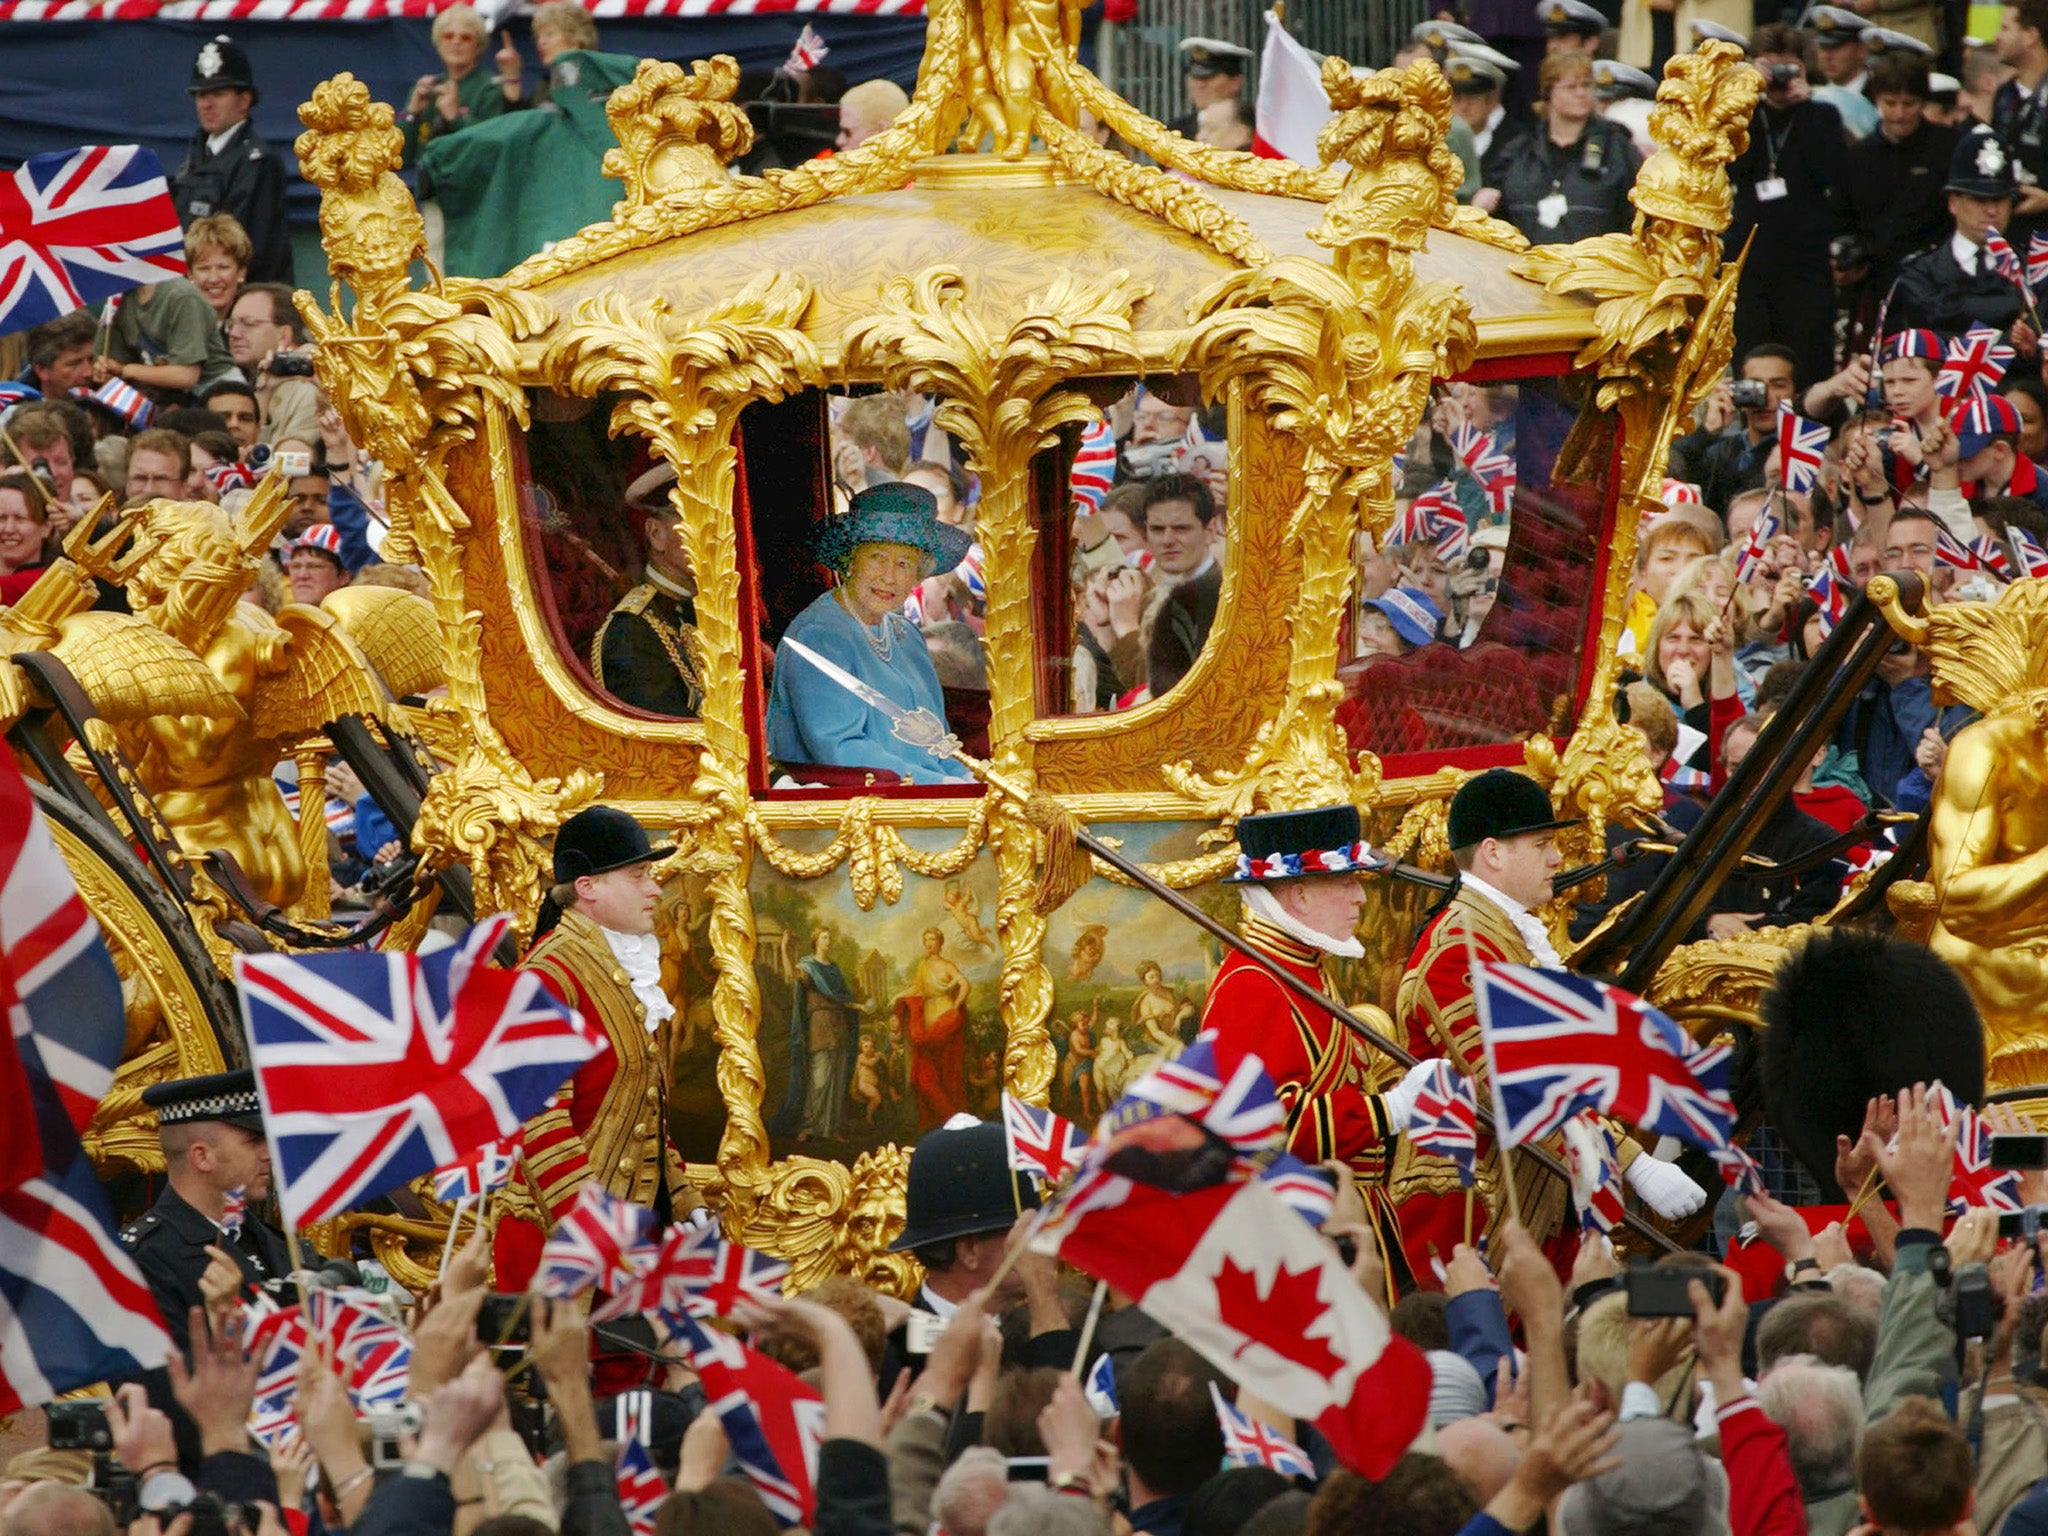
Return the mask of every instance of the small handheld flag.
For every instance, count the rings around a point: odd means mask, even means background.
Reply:
[[[1243,1413],[1224,1397],[1215,1382],[1211,1380],[1209,1389],[1223,1433],[1225,1463],[1238,1466],[1263,1466],[1286,1477],[1315,1477],[1314,1465],[1299,1447],[1263,1423]]]
[[[247,1201],[245,1188],[238,1186],[224,1195],[222,1216],[218,1224],[223,1234],[230,1239],[238,1238],[244,1223]]]
[[[1471,1081],[1446,1059],[1438,1059],[1418,1096],[1406,1130],[1416,1151],[1450,1159],[1457,1164],[1461,1183],[1469,1188],[1475,1181],[1474,1167],[1477,1151],[1478,1120],[1476,1098]]]
[[[1073,1124],[1050,1109],[1042,1109],[1006,1092],[1001,1096],[1008,1164],[1013,1171],[1029,1173],[1043,1184],[1055,1183],[1078,1165],[1087,1138]]]

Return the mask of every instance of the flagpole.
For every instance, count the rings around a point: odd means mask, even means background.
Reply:
[[[1082,1374],[1104,1305],[1108,1289],[1107,1281],[1098,1279],[1070,1369],[1069,1375],[1078,1380]]]
[[[1500,1111],[1497,1063],[1494,1056],[1489,1006],[1480,976],[1476,948],[1470,924],[1461,918],[1460,923],[1468,959],[1468,979],[1481,1029],[1482,1046],[1487,1058],[1489,1090],[1494,1099],[1493,1129],[1501,1160],[1501,1170],[1511,1216],[1518,1225],[1524,1225],[1511,1157],[1512,1143],[1500,1130],[1500,1123],[1505,1117]],[[1470,1226],[1470,1207],[1468,1194],[1468,1243]]]
[[[441,1267],[444,1272],[451,1262],[456,1242],[456,1238],[464,1212],[471,1202],[468,1198],[458,1199],[454,1212],[452,1213],[441,1259]]]

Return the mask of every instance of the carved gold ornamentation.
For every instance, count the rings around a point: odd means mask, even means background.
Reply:
[[[482,682],[478,634],[465,589],[460,544],[470,520],[446,488],[445,463],[452,449],[473,439],[488,408],[525,422],[516,346],[553,320],[546,302],[499,285],[435,277],[429,291],[409,291],[409,266],[425,254],[424,224],[397,172],[402,148],[388,105],[372,102],[362,83],[346,73],[322,84],[299,113],[306,129],[295,145],[304,175],[322,191],[321,225],[333,282],[326,314],[303,292],[296,299],[316,347],[316,369],[357,445],[383,463],[390,528],[384,556],[395,563],[414,561],[425,571],[446,651],[449,694],[434,707],[461,732],[453,763],[432,782],[413,835],[427,874],[458,859],[472,868],[479,911],[511,911],[529,928],[537,910],[545,861],[543,839],[598,792],[598,782],[585,771],[535,782],[512,753],[490,719]],[[344,318],[343,283],[355,292],[354,310]]]
[[[724,180],[726,166],[749,149],[754,135],[745,111],[730,101],[739,81],[739,66],[727,55],[696,62],[688,72],[673,62],[642,59],[632,80],[612,92],[605,109],[620,146],[605,153],[601,170],[625,183],[626,197],[618,206],[619,213],[665,198],[700,192]]]
[[[1761,1001],[1772,985],[1778,968],[1815,930],[1805,924],[1787,927],[1766,927],[1730,940],[1706,940],[1680,946],[1660,965],[1646,993],[1647,1000],[1705,1040],[1730,1024],[1762,1028]]]
[[[879,313],[851,329],[844,342],[848,371],[876,371],[889,383],[935,396],[934,425],[955,437],[982,486],[977,522],[989,597],[983,638],[990,687],[990,740],[995,766],[1021,784],[1032,783],[1032,749],[1024,731],[1038,713],[1030,576],[1038,536],[1031,503],[1032,460],[1055,445],[1060,427],[1092,421],[1097,412],[1084,394],[1062,386],[1078,376],[1137,367],[1130,312],[1146,291],[1119,270],[1097,285],[1068,279],[1015,305],[1008,329],[996,332],[976,306],[996,297],[970,296],[959,272],[941,266],[891,284]],[[989,833],[999,873],[997,928],[1004,956],[1000,995],[1007,1028],[1005,1081],[1011,1092],[1042,1104],[1050,1086],[1056,1056],[1044,1023],[1052,1002],[1052,979],[1040,956],[1046,920],[1033,909],[1043,837],[1007,800],[993,817]]]
[[[795,879],[819,879],[847,862],[851,892],[860,911],[871,911],[877,899],[892,906],[903,894],[903,868],[927,878],[947,878],[965,871],[987,838],[991,799],[976,800],[961,838],[952,848],[935,852],[919,849],[906,842],[892,825],[875,820],[883,802],[873,797],[858,797],[846,802],[832,842],[815,853],[798,852],[780,841],[755,806],[749,808],[747,824],[757,852],[780,874]]]
[[[737,460],[733,437],[740,409],[752,399],[774,399],[823,377],[817,348],[797,330],[812,296],[808,284],[771,272],[720,306],[700,315],[675,316],[660,302],[635,313],[621,302],[588,301],[550,343],[542,367],[571,394],[616,393],[611,430],[638,432],[678,471],[670,500],[697,583],[696,624],[704,661],[701,715],[705,742],[681,816],[681,867],[706,878],[710,907],[710,941],[716,972],[712,1010],[719,1053],[715,1072],[728,1112],[718,1160],[742,1221],[766,1178],[767,1132],[759,1111],[765,1081],[754,1034],[761,1007],[753,967],[755,935],[748,883],[753,855],[747,827],[747,741],[737,556],[731,512]]]
[[[1474,338],[1469,308],[1456,284],[1415,281],[1413,257],[1463,173],[1443,143],[1449,120],[1449,91],[1440,72],[1424,64],[1356,80],[1333,59],[1323,77],[1338,112],[1318,140],[1327,157],[1348,159],[1353,171],[1310,238],[1333,249],[1331,265],[1289,256],[1224,281],[1204,306],[1181,354],[1213,398],[1235,382],[1248,404],[1303,446],[1303,486],[1287,530],[1302,551],[1302,580],[1290,619],[1290,665],[1285,705],[1261,731],[1242,769],[1204,777],[1182,763],[1164,769],[1168,785],[1213,815],[1234,820],[1261,805],[1298,806],[1347,799],[1369,804],[1379,781],[1378,760],[1365,753],[1356,771],[1335,719],[1338,634],[1355,574],[1351,546],[1360,526],[1381,537],[1394,519],[1390,458],[1412,436],[1436,379],[1466,366]]]
[[[1988,1055],[1987,1084],[1998,1091],[2044,1080],[2048,1075],[2048,907],[2039,870],[2048,848],[2048,581],[2027,579],[2009,585],[1995,603],[1939,604],[1916,617],[1901,610],[1895,582],[1881,576],[1871,583],[1872,594],[1896,629],[1920,647],[1931,663],[1936,701],[1966,703],[1983,715],[1952,738],[1936,784],[1928,822],[1928,874],[1925,882],[1898,882],[1886,894],[1903,932],[1915,933],[1962,974],[1983,1018]]]

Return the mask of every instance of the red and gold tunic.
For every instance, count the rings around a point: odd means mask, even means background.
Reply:
[[[595,1178],[612,1195],[651,1207],[665,1189],[672,1215],[681,1215],[701,1204],[668,1133],[667,1112],[674,1018],[649,1031],[645,1010],[599,926],[572,909],[527,955],[520,968],[537,972],[551,993],[602,1026],[612,1047],[580,1068],[525,1127],[521,1168],[507,1196],[494,1248],[500,1289],[522,1289],[537,1264],[542,1233],[569,1208],[585,1182]]]
[[[1506,911],[1470,887],[1462,887],[1419,935],[1400,985],[1395,1009],[1410,1052],[1420,1057],[1445,1056],[1473,1081],[1479,1106],[1491,1109],[1491,1091],[1484,1046],[1470,980],[1473,960],[1529,965],[1537,963]],[[1404,1139],[1389,1180],[1412,1270],[1424,1285],[1436,1285],[1431,1257],[1446,1261],[1465,1233],[1467,1198],[1451,1160],[1419,1154]],[[1566,1274],[1578,1245],[1567,1186],[1530,1159],[1520,1158],[1514,1164],[1521,1209],[1529,1230]],[[1505,1212],[1498,1157],[1490,1134],[1480,1133],[1472,1232],[1477,1235]],[[1618,1134],[1619,1158],[1625,1167],[1640,1150]],[[1561,1155],[1561,1143],[1554,1137],[1546,1145]]]
[[[1246,956],[1233,951],[1223,962],[1209,992],[1201,1018],[1202,1031],[1215,1031],[1217,1062],[1226,1079],[1247,1053],[1259,1056],[1287,1113],[1287,1149],[1311,1164],[1337,1158],[1350,1164],[1362,1184],[1383,1182],[1392,1132],[1382,1098],[1369,1090],[1376,1065],[1372,1052],[1329,1012],[1303,1000]],[[1320,990],[1328,991],[1320,971],[1321,953],[1249,913],[1240,928],[1244,938],[1270,962]]]

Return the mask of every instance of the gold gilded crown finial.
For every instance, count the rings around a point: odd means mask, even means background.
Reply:
[[[1762,78],[1734,44],[1709,40],[1692,52],[1669,59],[1647,126],[1660,149],[1643,165],[1630,195],[1636,207],[1646,215],[1718,233],[1731,221],[1733,188],[1724,168],[1746,150]]]
[[[753,131],[745,111],[731,102],[739,81],[739,67],[733,58],[722,55],[696,62],[688,72],[676,63],[642,59],[632,80],[612,92],[605,111],[620,146],[605,152],[602,172],[623,181],[626,191],[622,211],[680,193],[714,186],[726,178],[725,167],[752,147]]]
[[[389,104],[374,101],[363,83],[346,71],[318,85],[298,114],[306,129],[293,144],[304,177],[322,190],[321,229],[332,275],[362,291],[365,283],[403,283],[410,261],[425,254],[425,227],[410,194],[397,173],[404,147]]]
[[[1449,85],[1435,63],[1424,60],[1362,76],[1347,61],[1333,55],[1324,60],[1322,82],[1334,115],[1318,134],[1317,149],[1325,164],[1344,161],[1353,168],[1322,222],[1309,232],[1309,239],[1334,249],[1364,240],[1380,241],[1407,252],[1423,249],[1429,228],[1454,201],[1464,170],[1445,142],[1451,113]]]

